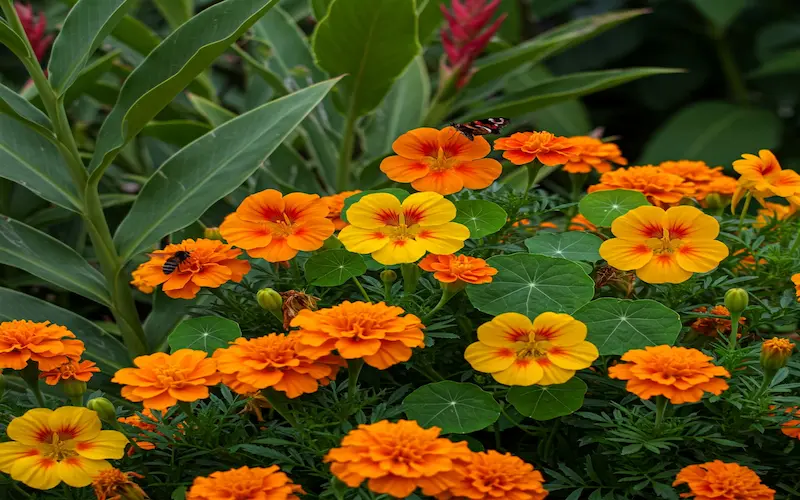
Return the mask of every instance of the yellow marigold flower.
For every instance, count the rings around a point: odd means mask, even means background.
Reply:
[[[51,489],[63,482],[73,487],[87,487],[92,481],[92,477],[102,470],[112,468],[107,459],[121,459],[128,442],[124,435],[118,431],[101,430],[101,421],[95,412],[81,407],[61,407],[55,410],[37,408],[27,411],[24,415],[14,418],[9,424],[6,431],[11,441],[0,443],[0,471],[32,488],[43,490]]]
[[[340,230],[349,225],[341,218],[341,212],[344,206],[346,199],[361,192],[360,190],[355,190],[351,191],[346,191],[333,195],[323,197],[319,200],[327,204],[329,211],[327,218],[332,221],[336,230]]]
[[[43,378],[48,385],[57,385],[59,381],[76,380],[82,382],[88,382],[92,377],[94,373],[101,372],[94,362],[86,360],[80,361],[70,359],[65,363],[51,370],[44,371],[40,373],[39,378]]]
[[[145,477],[134,472],[123,472],[115,468],[103,470],[93,477],[92,486],[95,494],[98,500],[145,500],[149,498],[147,494],[131,479],[136,478],[141,479]]]
[[[644,399],[649,399],[655,396],[663,395],[674,404],[691,403],[700,401],[706,391],[718,395],[728,389],[728,384],[720,376],[730,377],[729,372],[724,368],[711,363],[712,358],[695,349],[663,345],[653,347],[649,346],[644,349],[629,350],[620,358],[623,362],[609,368],[609,378],[627,380],[626,389]]]
[[[680,494],[684,498],[693,498],[697,500],[774,500],[775,491],[762,484],[757,474],[747,467],[734,463],[725,463],[719,460],[711,462],[684,467],[678,474],[673,484],[675,486],[686,484],[689,489],[689,493]]]
[[[490,373],[495,380],[502,384],[519,386],[561,384],[572,378],[577,370],[588,368],[599,355],[597,348],[590,342],[585,341],[587,330],[586,325],[566,314],[544,312],[532,321],[520,313],[504,313],[481,325],[477,330],[478,341],[467,347],[464,357],[476,371]]]
[[[650,203],[657,206],[664,207],[676,205],[683,199],[693,197],[696,193],[695,185],[678,175],[665,173],[661,168],[651,165],[622,168],[604,173],[600,179],[600,183],[589,187],[587,192],[591,193],[604,190],[611,190],[624,189],[638,191],[644,194]]]
[[[225,500],[252,499],[275,500],[300,500],[296,493],[305,493],[299,485],[294,484],[291,479],[276,466],[251,468],[245,466],[240,468],[216,472],[207,477],[198,477],[194,479],[193,483],[186,496],[186,500]]]
[[[680,283],[689,279],[693,273],[704,273],[713,270],[729,253],[728,246],[715,239],[719,233],[719,224],[717,220],[696,208],[688,206],[671,207],[666,211],[658,207],[645,206],[634,209],[614,220],[611,229],[615,237],[604,242],[599,249],[600,255],[612,266],[621,270],[635,270],[640,279],[648,283]]]
[[[768,372],[773,373],[786,365],[796,345],[786,338],[774,337],[763,342],[761,346],[760,357],[760,363],[763,369]]]
[[[535,470],[533,466],[514,456],[509,453],[502,454],[494,450],[472,453],[468,463],[459,465],[456,469],[455,477],[451,480],[453,484],[444,492],[435,497],[443,500],[467,498],[473,500],[495,500],[500,499],[543,500],[548,494],[543,485],[544,478],[540,472]]]
[[[137,269],[133,271],[131,275],[132,277],[130,284],[136,288],[141,292],[147,294],[151,294],[155,291],[155,287],[148,284],[143,275],[145,273],[145,269],[148,263],[146,262],[140,265],[139,265]]]
[[[796,288],[796,295],[798,299],[798,302],[800,302],[800,273],[798,273],[793,275],[791,279]]]
[[[434,278],[442,283],[452,283],[459,282],[463,284],[483,284],[492,282],[492,276],[496,275],[498,271],[494,268],[488,265],[484,259],[470,257],[463,255],[441,255],[429,254],[419,263],[419,267],[426,271],[434,273]]]
[[[589,173],[593,169],[600,173],[604,173],[612,170],[612,163],[620,165],[627,165],[627,159],[623,157],[619,147],[613,143],[608,143],[596,138],[587,136],[569,137],[569,142],[578,148],[577,154],[568,160],[564,165],[563,170],[569,173]]]
[[[455,443],[439,436],[441,429],[437,427],[424,429],[415,421],[402,420],[392,423],[384,420],[370,425],[360,424],[358,429],[352,430],[344,437],[339,448],[331,449],[323,460],[327,463],[332,463],[331,468],[333,475],[352,488],[359,487],[366,479],[368,488],[375,493],[388,494],[397,498],[406,498],[419,487],[426,496],[440,494],[449,484],[449,480],[456,468],[467,464],[472,454],[465,441]]]
[[[46,371],[55,369],[70,360],[78,360],[84,351],[84,345],[82,341],[75,339],[75,335],[65,327],[53,324],[48,321],[38,323],[25,320],[17,320],[0,323],[0,370],[6,368],[14,370],[23,370],[30,360],[36,362],[40,371]]]
[[[766,197],[777,196],[787,198],[800,195],[800,174],[791,170],[783,170],[774,154],[766,149],[761,149],[758,156],[750,154],[743,154],[741,159],[733,162],[734,168],[741,176],[738,182],[738,186],[732,200],[733,208],[737,205],[742,196],[749,191],[764,206]]]
[[[537,160],[543,164],[549,166],[562,165],[577,157],[580,151],[579,147],[572,143],[569,138],[557,136],[549,132],[524,132],[514,133],[510,137],[497,139],[494,143],[495,150],[504,150],[503,157],[516,165],[524,165]]]
[[[711,318],[698,318],[692,323],[691,328],[696,331],[704,335],[715,338],[731,332],[732,324],[731,319]],[[709,311],[707,307],[693,308],[693,312],[707,313],[717,316],[725,316],[730,318],[730,312],[724,305],[716,305]],[[744,317],[740,317],[738,322],[743,325],[746,320]]]
[[[797,212],[798,208],[792,205],[784,205],[777,203],[767,202],[763,204],[764,208],[758,210],[758,215],[756,220],[753,224],[753,227],[760,228],[767,226],[772,220],[779,221],[789,218]]]
[[[347,219],[351,223],[340,232],[339,239],[348,251],[363,254],[371,254],[376,261],[385,265],[416,262],[427,252],[444,255],[454,253],[462,248],[465,240],[469,238],[469,231],[466,226],[452,222],[456,215],[455,205],[441,195],[433,192],[424,192],[410,195],[402,202],[392,194],[384,193],[376,193],[365,196],[347,210]]]

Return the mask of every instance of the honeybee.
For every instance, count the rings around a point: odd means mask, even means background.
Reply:
[[[180,264],[187,260],[190,256],[191,252],[181,250],[176,252],[165,261],[162,267],[162,272],[166,275],[170,275],[178,268]]]

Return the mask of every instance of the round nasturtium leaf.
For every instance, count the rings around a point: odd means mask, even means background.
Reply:
[[[492,202],[481,200],[462,200],[454,203],[458,212],[454,221],[466,226],[470,231],[470,238],[479,238],[487,236],[498,231],[504,226],[507,221],[507,213],[498,205]]]
[[[385,189],[363,191],[348,197],[344,201],[344,205],[340,214],[342,219],[347,222],[346,212],[351,206],[365,196],[370,194],[381,193],[388,193],[394,195],[402,202],[405,198],[409,196],[408,192],[402,189],[396,188],[387,188]]]
[[[580,378],[574,377],[564,384],[543,386],[535,385],[523,387],[519,386],[512,387],[508,392],[507,399],[521,414],[536,420],[547,420],[570,414],[578,410],[583,404],[585,394],[587,390],[587,386]]]
[[[338,286],[343,284],[350,279],[363,275],[367,269],[366,264],[361,256],[342,249],[333,249],[314,255],[305,262],[305,273],[308,283],[312,285],[325,287]]]
[[[242,336],[239,324],[231,320],[214,316],[207,316],[184,320],[170,333],[167,340],[172,352],[181,349],[190,349],[206,351],[210,356],[216,349],[228,347],[229,343]]]
[[[580,231],[570,231],[563,233],[542,233],[525,240],[525,244],[530,253],[576,261],[596,262],[602,259],[598,251],[603,240],[592,234]]]
[[[533,318],[544,312],[571,313],[590,301],[594,295],[594,283],[584,270],[580,264],[566,260],[539,255],[518,253],[510,255],[495,256],[487,260],[488,264],[498,270],[491,283],[478,285],[469,285],[466,290],[471,303],[478,309],[486,313],[496,315],[508,312],[517,312]]]
[[[609,190],[607,191],[599,191],[589,194],[580,200],[579,205],[580,213],[596,226],[605,227],[610,227],[614,219],[637,207],[650,205],[646,198],[641,192],[630,190]]]
[[[417,421],[421,427],[427,428],[434,426],[440,427],[443,433],[454,433],[465,434],[483,429],[497,421],[500,414],[500,407],[491,394],[473,384],[448,381],[443,381],[422,386],[410,394],[404,399],[403,408],[407,417]]]
[[[612,298],[601,298],[587,304],[573,314],[576,319],[585,323],[588,329],[587,340],[597,347],[601,355],[620,355],[631,349],[639,349],[649,346],[674,344],[682,327],[679,314],[654,300],[627,300]]]

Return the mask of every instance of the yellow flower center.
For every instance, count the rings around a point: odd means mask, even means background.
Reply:
[[[54,432],[49,443],[43,444],[40,448],[44,457],[52,459],[57,461],[61,461],[79,455],[74,450],[74,444],[71,439],[62,439],[60,435]]]
[[[436,157],[429,157],[426,161],[431,172],[438,172],[451,169],[459,162],[456,157],[450,157],[444,149],[440,146]]]
[[[405,240],[414,239],[421,231],[421,227],[417,224],[413,224],[409,226],[404,223],[400,223],[399,225],[393,226],[387,226],[387,234],[392,241]]]
[[[285,238],[293,234],[293,227],[291,219],[283,212],[283,220],[273,221],[266,223],[272,234],[280,238]]]
[[[655,254],[671,254],[682,245],[682,240],[675,238],[671,239],[668,230],[664,229],[662,238],[651,238],[647,239],[646,244],[652,249]]]
[[[547,340],[537,340],[534,332],[529,334],[529,335],[528,341],[518,341],[516,350],[517,358],[520,359],[536,359],[545,357],[547,352],[552,349],[552,344]]]

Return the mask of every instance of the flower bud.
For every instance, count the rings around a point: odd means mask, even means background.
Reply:
[[[204,229],[204,238],[212,240],[218,240],[222,242],[223,238],[218,227],[208,227]]]
[[[380,273],[380,277],[382,282],[388,284],[394,283],[397,279],[397,275],[395,271],[387,269]]]
[[[101,397],[94,398],[87,402],[86,407],[91,410],[95,411],[102,420],[109,422],[116,422],[116,413],[114,405],[108,399]]]
[[[727,291],[725,295],[725,301],[724,299],[725,306],[730,312],[732,316],[739,316],[747,307],[749,303],[749,297],[746,290],[739,288],[734,288]]]
[[[716,210],[727,207],[728,200],[718,193],[711,193],[706,196],[705,201],[707,207],[712,210]]]
[[[256,299],[260,307],[275,314],[281,314],[283,304],[283,300],[280,294],[272,288],[265,288],[258,291],[257,294]]]
[[[760,363],[765,372],[773,373],[782,368],[787,364],[790,357],[795,346],[792,342],[787,339],[777,337],[764,341],[761,346]]]
[[[322,248],[326,250],[334,249],[338,249],[343,247],[343,245],[340,241],[336,236],[331,236],[323,242]]]
[[[64,394],[70,398],[81,398],[85,393],[87,389],[87,383],[72,378],[71,379],[61,380],[61,387]]]

